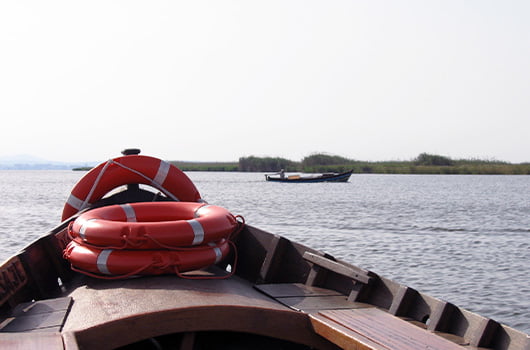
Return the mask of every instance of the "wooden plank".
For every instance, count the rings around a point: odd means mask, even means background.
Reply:
[[[310,262],[311,266],[309,272],[305,281],[305,284],[310,286],[323,285],[327,278],[328,274],[328,270],[314,263],[307,259],[310,255],[316,255],[321,257],[327,260],[326,254],[319,252],[312,253],[304,251],[302,258],[306,261]]]
[[[397,316],[402,315],[406,315],[409,308],[415,298],[417,297],[418,293],[417,291],[409,287],[405,286],[400,286],[396,295],[393,299],[391,305],[389,309],[389,313]]]
[[[187,332],[183,335],[179,349],[180,350],[193,350],[195,346],[195,344],[196,332]]]
[[[310,270],[305,283],[311,286],[323,284],[327,277],[327,275],[329,271],[317,265],[313,265]]]
[[[272,280],[276,272],[279,267],[281,261],[281,257],[283,254],[286,242],[286,239],[278,235],[274,235],[271,240],[269,245],[266,251],[267,251],[266,255],[260,270],[259,279],[260,282],[268,282]]]
[[[362,303],[349,302],[346,297],[341,295],[342,296],[326,296],[292,297],[276,298],[279,302],[295,310],[299,311],[312,312],[316,310],[348,309],[370,307],[372,306],[370,305]]]
[[[342,264],[331,260],[325,257],[314,254],[309,252],[305,252],[303,256],[304,259],[314,264],[331,271],[353,279],[362,283],[367,284],[371,281],[372,278],[362,271]]]
[[[443,332],[436,331],[432,333],[442,337],[462,346],[466,346],[467,349],[476,349],[475,347],[471,347],[469,341],[462,337],[457,335]]]
[[[259,281],[261,271],[267,252],[266,246],[268,247],[272,238],[271,234],[253,227],[249,225],[245,225],[243,229],[235,238],[235,242],[238,248],[238,259],[237,274],[247,280],[253,282]]]
[[[16,255],[3,264],[0,269],[0,306],[9,300],[10,296],[11,297],[25,286],[28,282],[28,278],[26,273],[20,260]]]
[[[48,235],[40,238],[36,241],[25,247],[19,257],[27,272],[29,279],[30,286],[35,289],[35,294],[34,299],[43,299],[53,297],[60,295],[61,291],[58,281],[59,275],[53,262],[56,259],[60,259],[55,252],[52,256],[47,249],[49,241],[56,238],[54,236]]]
[[[63,298],[53,299],[27,303],[19,305],[15,308],[12,316],[4,321],[0,326],[0,332],[27,332],[31,331],[52,332],[59,332],[64,322],[72,300],[69,296]]]
[[[314,333],[307,314],[294,311],[255,289],[252,284],[236,275],[228,279],[214,280],[187,280],[168,275],[123,280],[109,281],[79,276],[75,284],[87,286],[74,289],[70,295],[75,301],[72,306],[62,330],[63,334],[74,333],[80,349],[93,349],[116,348],[144,339],[167,334],[206,331],[213,331],[253,333],[286,340],[320,349],[330,349],[332,344]]]
[[[352,334],[351,330],[339,324],[340,323],[331,322],[326,318],[318,314],[311,314],[310,317],[313,328],[316,333],[329,340],[342,349],[347,350],[388,350],[388,348],[376,343],[369,339],[359,334]]]
[[[62,258],[64,249],[71,239],[68,233],[68,222],[64,222],[56,228],[50,232],[50,239],[44,242],[50,258],[57,272],[58,276],[61,280],[61,282],[65,282],[71,280],[75,274],[71,268],[70,264],[67,260]]]
[[[297,311],[313,312],[317,310],[332,309],[356,308],[363,307],[371,307],[371,305],[349,301],[346,296],[336,291],[318,287],[310,286],[299,283],[292,284],[286,283],[284,284],[278,284],[256,285],[255,288],[275,299],[279,302]]]
[[[309,348],[325,350],[337,350],[329,342],[313,332],[309,318],[306,314],[285,309],[284,311],[259,308],[241,307],[235,307],[231,305],[207,307],[202,306],[193,308],[168,310],[156,313],[140,314],[131,318],[121,319],[74,332],[80,349],[115,349],[147,338],[156,337],[167,334],[207,331],[234,332],[248,333],[285,340],[305,345]]]
[[[481,347],[491,347],[490,343],[493,341],[496,334],[500,327],[498,323],[490,319],[467,310],[455,307],[451,313],[447,329],[436,329],[440,331],[458,335],[469,341],[470,346]]]
[[[36,314],[52,312],[57,311],[67,311],[72,303],[72,297],[60,297],[62,298],[49,299],[32,302],[24,303],[17,306],[13,311],[13,316],[25,316],[30,314],[34,315]]]
[[[46,350],[53,349],[55,350],[64,349],[62,337],[60,333],[33,333],[29,334],[25,333],[0,333],[0,346],[2,349],[19,350],[25,350],[29,349],[40,350]]]
[[[430,317],[429,322],[427,326],[429,331],[445,331],[448,327],[449,322],[454,309],[456,308],[454,305],[444,301],[439,301],[436,305]]]
[[[491,345],[491,348],[498,349],[519,349],[530,350],[530,336],[524,333],[507,326],[501,325],[497,332]]]
[[[311,315],[311,322],[319,324],[320,333],[323,337],[327,335],[329,340],[337,344],[334,333],[327,334],[321,329],[326,329],[326,325],[332,328],[338,324],[348,330],[348,334],[353,344],[363,343],[361,341],[367,339],[379,346],[366,347],[366,349],[413,350],[422,350],[426,349],[437,350],[462,350],[462,347],[446,339],[439,337],[432,333],[421,328],[415,326],[377,308],[360,308],[362,309],[338,310],[328,310],[319,312],[317,316]]]
[[[64,313],[59,311],[55,312],[45,313],[34,315],[17,317],[15,318],[9,318],[10,322],[5,325],[1,330],[3,332],[20,332],[39,331],[60,332],[64,319]]]
[[[490,319],[485,318],[480,320],[476,329],[471,338],[470,343],[471,346],[482,347],[487,347],[490,345],[497,330],[501,326],[497,322]]]
[[[331,290],[319,287],[309,286],[299,283],[281,283],[279,284],[266,284],[256,285],[255,288],[268,295],[274,298],[287,297],[319,296],[338,296],[343,295],[336,291]]]

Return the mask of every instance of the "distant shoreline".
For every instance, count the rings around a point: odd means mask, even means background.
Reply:
[[[311,173],[340,172],[353,169],[354,174],[411,174],[426,175],[430,174],[449,175],[530,175],[530,163],[517,164],[501,163],[485,163],[463,162],[453,165],[444,166],[432,165],[416,165],[411,161],[390,161],[386,162],[358,162],[346,164],[334,165],[322,165],[309,168],[299,168],[293,169],[288,167],[284,167],[287,172],[306,172]],[[240,168],[239,162],[225,162],[221,163],[211,162],[189,162],[171,161],[171,163],[184,171],[208,171],[231,172],[277,172],[282,168],[264,168],[253,170],[244,170]]]
[[[74,171],[88,171],[92,169],[94,167],[76,167],[71,169]]]
[[[456,160],[443,156],[423,153],[411,161],[361,161],[325,154],[315,154],[305,157],[301,162],[278,157],[241,157],[239,161],[229,162],[168,161],[183,171],[247,172],[277,172],[282,169],[288,172],[321,173],[328,172],[342,172],[352,170],[357,174],[428,174],[461,175],[530,175],[530,162],[515,164],[496,160],[462,159]],[[71,166],[53,164],[17,164],[17,167],[0,167],[3,170],[58,170],[89,171],[93,167],[85,165]]]

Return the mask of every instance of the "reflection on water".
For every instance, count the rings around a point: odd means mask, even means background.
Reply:
[[[235,214],[243,215],[247,223],[303,243],[437,297],[446,300],[530,333],[530,287],[528,276],[530,272],[530,176],[353,175],[349,183],[290,184],[266,182],[262,173],[222,173],[190,172],[190,176],[205,199],[210,203],[226,207]],[[5,258],[48,230],[59,222],[64,202],[74,184],[85,173],[68,171],[0,171],[0,190],[3,195],[0,205],[1,258]]]

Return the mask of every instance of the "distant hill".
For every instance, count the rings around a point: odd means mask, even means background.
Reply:
[[[95,162],[64,162],[52,161],[29,155],[23,154],[21,155],[0,156],[0,170],[70,170],[77,167],[92,167],[98,164]]]

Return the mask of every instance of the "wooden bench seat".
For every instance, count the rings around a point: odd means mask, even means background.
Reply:
[[[11,332],[28,332],[32,331],[45,332],[60,332],[63,325],[73,299],[69,297],[63,297],[59,298],[36,301],[20,304],[13,310],[12,317],[9,317],[0,324],[0,333]]]
[[[361,350],[422,350],[426,349],[435,350],[461,350],[465,348],[448,340],[438,336],[433,333],[409,323],[377,308],[360,308],[356,309],[334,310],[326,310],[310,314],[310,318],[316,333],[344,349]]]
[[[349,309],[367,307],[373,306],[363,303],[349,301],[347,297],[338,292],[323,288],[305,285],[298,283],[286,283],[284,284],[264,284],[255,286],[256,289],[269,296],[284,305],[294,310],[309,313],[325,309]]]

